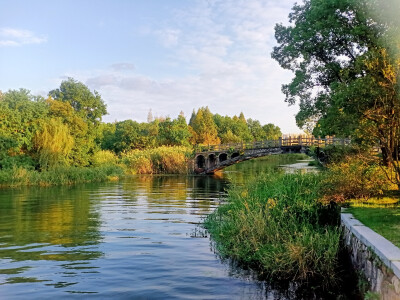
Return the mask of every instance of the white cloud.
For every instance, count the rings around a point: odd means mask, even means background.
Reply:
[[[29,44],[38,44],[43,43],[47,41],[47,39],[44,35],[39,36],[34,33],[31,31],[12,28],[0,28],[0,46],[19,46]]]
[[[208,105],[213,113],[233,115],[243,111],[247,118],[257,119],[264,123],[273,123],[281,127],[284,133],[298,132],[294,117],[298,107],[288,107],[280,90],[283,83],[287,83],[292,76],[289,72],[282,70],[276,62],[270,58],[270,54],[275,43],[274,34],[274,24],[281,22],[285,23],[293,3],[292,0],[223,0],[207,1],[199,0],[186,11],[176,11],[174,17],[163,23],[163,28],[153,28],[141,33],[158,37],[161,46],[169,51],[168,61],[159,61],[161,65],[174,66],[170,76],[152,76],[143,74],[138,70],[128,73],[123,73],[108,69],[94,71],[88,74],[77,73],[69,75],[86,83],[91,88],[97,89],[106,101],[110,115],[105,118],[106,121],[120,120],[131,118],[145,122],[148,110],[152,108],[154,115],[169,115],[175,118],[182,109],[188,117],[193,109]],[[181,75],[174,73],[180,69],[184,69]]]
[[[115,63],[110,66],[112,70],[119,72],[120,71],[131,71],[135,69],[135,65],[134,64],[125,62],[120,62],[122,63]]]

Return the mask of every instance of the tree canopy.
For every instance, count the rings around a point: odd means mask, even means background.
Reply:
[[[369,144],[380,143],[386,165],[398,155],[400,120],[399,75],[400,65],[399,54],[399,29],[398,18],[385,17],[382,1],[372,0],[304,0],[302,4],[296,4],[289,15],[290,26],[276,24],[275,33],[278,44],[273,51],[272,56],[284,68],[294,72],[294,77],[291,82],[281,87],[289,104],[299,103],[300,110],[296,117],[297,124],[302,128],[311,120],[316,120],[314,135],[326,135],[351,136],[356,140]],[[389,8],[398,12],[399,3],[391,2],[395,7]]]

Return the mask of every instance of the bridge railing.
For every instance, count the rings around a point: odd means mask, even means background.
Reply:
[[[298,136],[300,137],[294,137],[280,138],[277,140],[268,140],[252,142],[235,143],[212,145],[198,145],[196,148],[196,152],[218,152],[227,151],[231,152],[245,150],[260,149],[275,148],[289,146],[301,146],[308,147],[312,146],[319,147],[324,147],[327,145],[337,145],[346,146],[352,143],[350,139],[337,138],[333,137],[319,138]]]

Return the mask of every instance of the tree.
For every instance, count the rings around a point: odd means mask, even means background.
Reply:
[[[191,127],[195,133],[194,137],[197,144],[209,145],[218,144],[220,143],[220,139],[219,139],[216,125],[213,119],[213,116],[208,107],[201,107],[197,112],[195,116],[191,118],[192,124],[191,122]]]
[[[74,144],[74,140],[70,133],[69,128],[63,123],[61,119],[56,119],[52,118],[44,125],[41,131],[36,133],[34,140],[34,145],[36,150],[38,154],[40,166],[42,170],[45,170],[60,165],[67,164],[69,154]]]
[[[259,141],[266,140],[266,133],[258,120],[252,120],[251,118],[247,120],[247,125],[253,138],[253,141]]]
[[[275,47],[272,55],[282,67],[293,71],[295,75],[292,82],[282,87],[289,105],[299,101],[300,110],[296,117],[297,124],[302,127],[306,121],[314,118],[319,119],[313,133],[322,134],[350,135],[361,142],[369,144],[380,143],[383,155],[383,164],[394,168],[396,172],[395,180],[400,186],[400,168],[398,162],[400,119],[400,101],[398,85],[400,73],[399,46],[398,42],[399,28],[398,18],[385,18],[382,14],[382,1],[368,0],[305,0],[303,5],[295,5],[289,17],[292,26],[277,25],[275,34],[279,45]],[[399,11],[399,1],[391,3],[390,10]]]
[[[49,94],[53,99],[64,102],[68,102],[78,113],[82,117],[87,120],[93,123],[98,123],[101,119],[103,115],[107,114],[106,106],[100,95],[97,91],[91,92],[86,85],[73,79],[74,78],[68,78],[68,80],[63,81],[60,86],[60,88],[50,91]]]
[[[268,140],[278,140],[282,135],[282,133],[279,127],[271,123],[270,123],[263,126],[263,129],[265,133],[265,139]]]
[[[191,136],[188,126],[184,117],[181,113],[177,119],[172,120],[169,118],[159,124],[159,143],[162,145],[180,145],[185,146],[189,145],[189,140]]]
[[[28,153],[32,150],[32,141],[35,134],[41,127],[48,117],[48,108],[43,98],[31,95],[30,91],[25,89],[20,89],[18,90],[9,90],[8,92],[4,93],[0,102],[0,134],[1,136],[13,139],[18,146],[14,148],[17,152]]]

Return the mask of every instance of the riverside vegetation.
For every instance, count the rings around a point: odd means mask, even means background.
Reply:
[[[114,180],[125,174],[188,173],[188,160],[192,157],[194,145],[202,145],[237,142],[246,142],[269,139],[277,139],[281,134],[279,127],[272,124],[261,125],[259,121],[245,118],[243,114],[232,117],[212,114],[206,106],[193,111],[188,125],[182,111],[175,120],[168,117],[153,117],[150,110],[147,122],[140,123],[130,120],[111,123],[105,123],[100,120],[107,113],[106,106],[97,91],[92,92],[82,83],[70,78],[61,83],[60,87],[49,92],[47,99],[40,96],[33,96],[28,90],[22,89],[0,93],[0,187],[8,186],[69,184],[110,179]]]
[[[397,192],[397,185],[385,175],[388,170],[383,170],[378,157],[373,157],[369,152],[357,146],[345,148],[332,146],[326,148],[323,156],[326,161],[323,165],[319,173],[289,174],[268,170],[247,180],[244,184],[233,184],[228,191],[227,200],[207,217],[204,224],[215,242],[216,248],[223,257],[229,257],[243,265],[256,270],[260,274],[275,281],[294,281],[306,286],[327,291],[340,287],[350,279],[344,274],[349,273],[342,268],[346,260],[343,256],[344,250],[341,244],[341,232],[339,228],[340,206],[347,206],[351,203],[382,203],[388,200],[387,196]],[[320,150],[311,148],[311,154],[317,159],[322,156]],[[359,297],[357,289],[352,289],[353,297]]]
[[[337,225],[338,213],[337,204],[348,205],[348,201],[384,201],[386,195],[398,194],[400,183],[400,98],[399,89],[400,67],[399,18],[389,15],[400,8],[398,1],[338,0],[305,0],[300,4],[295,4],[289,16],[289,25],[277,24],[274,30],[278,45],[273,49],[272,56],[285,69],[293,71],[295,75],[291,82],[281,87],[289,104],[299,103],[300,110],[295,119],[298,125],[316,136],[333,135],[352,138],[355,147],[347,150],[336,148],[324,149],[322,153],[316,153],[318,159],[325,158],[326,170],[318,175],[263,175],[240,187],[232,187],[228,194],[228,201],[207,218],[205,224],[216,242],[217,248],[222,255],[231,257],[274,278],[288,280],[292,279],[327,287],[344,280],[337,268],[340,250],[340,232]],[[378,156],[373,150],[377,145],[381,150]]]

